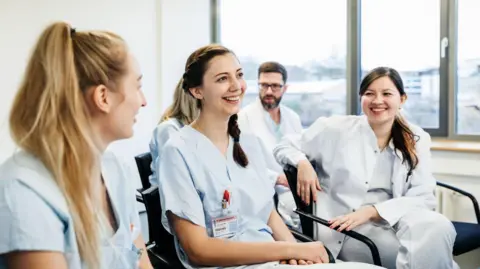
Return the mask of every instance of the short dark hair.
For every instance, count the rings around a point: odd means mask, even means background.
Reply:
[[[287,79],[287,72],[285,67],[281,64],[277,62],[269,61],[271,62],[266,62],[260,65],[260,66],[258,70],[258,77],[260,77],[260,74],[263,73],[280,73],[282,76],[283,82],[286,83]]]

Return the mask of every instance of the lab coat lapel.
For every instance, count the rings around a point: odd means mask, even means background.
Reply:
[[[376,144],[377,144],[376,138],[365,116],[360,129],[361,131],[361,136],[363,140],[363,159],[365,171],[365,176],[364,180],[369,183],[373,175],[374,170],[376,161],[376,152],[377,148]]]
[[[267,147],[267,149],[272,151],[276,144],[276,138],[269,128],[265,119],[267,113],[264,109],[259,98],[256,99],[255,105],[255,109],[253,109],[251,115],[248,115],[252,122],[251,126],[254,126],[252,131],[258,135],[262,140],[262,141]]]

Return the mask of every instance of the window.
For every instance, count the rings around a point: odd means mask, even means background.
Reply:
[[[439,97],[440,93],[439,72],[440,62],[438,41],[440,37],[440,0],[388,0],[366,0],[361,2],[362,17],[361,22],[361,45],[362,49],[361,56],[362,76],[371,69],[380,66],[387,66],[396,69],[401,75],[408,98],[403,108],[402,113],[408,120],[424,128],[433,129],[439,129],[440,113]]]
[[[477,0],[461,0],[458,4],[458,31],[457,78],[456,101],[455,107],[456,109],[456,130],[459,135],[480,135],[480,34],[476,27],[476,23],[480,21],[478,16],[480,12],[480,2]]]
[[[219,42],[234,50],[244,66],[249,87],[244,105],[258,97],[257,81],[257,67],[264,61],[278,61],[286,66],[290,77],[287,83],[291,85],[282,102],[296,111],[300,115],[304,126],[309,126],[317,117],[359,112],[358,90],[361,78],[370,70],[379,66],[388,66],[400,71],[408,97],[401,113],[410,121],[421,126],[433,136],[480,140],[480,35],[475,27],[475,22],[480,22],[480,0],[332,0],[232,0],[224,1],[216,0],[216,31],[217,37],[214,41]]]
[[[247,105],[258,97],[257,72],[260,63],[267,61],[277,61],[286,67],[288,74],[288,89],[282,99],[282,104],[287,105],[298,113],[304,126],[308,126],[320,116],[328,116],[338,114],[347,114],[346,95],[346,0],[303,0],[300,5],[296,0],[229,0],[219,2],[219,42],[235,52],[243,66],[248,86],[243,105]]]

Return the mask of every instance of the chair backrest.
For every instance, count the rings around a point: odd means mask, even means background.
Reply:
[[[145,205],[148,221],[149,239],[149,243],[156,243],[155,251],[159,253],[164,257],[167,258],[170,263],[177,264],[181,264],[176,253],[174,241],[174,237],[163,227],[162,222],[162,209],[160,199],[160,195],[159,190],[157,186],[151,186],[149,189],[140,191]]]
[[[149,178],[152,173],[151,167],[152,159],[150,152],[146,152],[139,155],[135,156],[135,159],[139,173],[141,180],[143,190],[150,188],[151,184]]]
[[[286,165],[284,168],[284,172],[287,178],[292,194],[294,198],[297,209],[306,213],[313,214],[313,207],[312,203],[306,205],[297,194],[297,168],[291,165]],[[314,222],[311,220],[301,215],[300,216],[300,220],[302,229],[302,233],[308,236],[313,238],[313,234]]]

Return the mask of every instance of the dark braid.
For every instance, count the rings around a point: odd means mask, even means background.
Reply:
[[[238,126],[237,120],[238,118],[237,114],[235,114],[230,117],[228,124],[228,131],[229,135],[233,138],[234,142],[233,149],[233,156],[236,163],[245,168],[248,164],[248,159],[239,142],[241,132]]]

